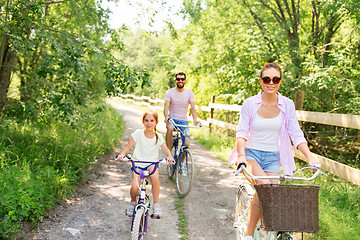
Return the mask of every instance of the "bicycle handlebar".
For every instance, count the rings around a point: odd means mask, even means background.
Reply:
[[[314,179],[320,174],[327,176],[326,174],[322,172],[320,168],[320,164],[316,164],[315,166],[311,166],[302,168],[299,170],[298,171],[308,168],[316,169],[316,172],[310,177],[298,177],[285,175],[281,174],[277,176],[258,176],[254,175],[251,173],[249,171],[246,167],[246,164],[244,163],[240,163],[238,166],[236,171],[234,172],[235,176],[239,175],[240,172],[244,172],[247,176],[253,179],[260,180],[264,180],[264,179],[268,180],[273,179],[278,179],[282,181],[287,180],[293,180],[306,181],[310,181]]]
[[[156,170],[158,167],[159,163],[164,163],[165,165],[167,158],[161,159],[155,162],[145,161],[136,161],[132,159],[129,157],[125,156],[122,160],[123,161],[131,161],[133,170],[136,174],[141,175],[141,174],[137,169],[136,170],[135,163],[145,163],[154,164],[155,167],[154,168],[149,174],[148,176],[152,175]],[[117,159],[118,155],[116,155],[115,160]]]
[[[167,119],[169,123],[173,125],[173,126],[177,128],[178,127],[194,128],[197,128],[202,126],[200,122],[198,122],[196,126],[182,125],[174,123],[176,122],[171,118],[170,117]]]

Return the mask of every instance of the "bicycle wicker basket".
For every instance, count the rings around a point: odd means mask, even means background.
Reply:
[[[319,232],[318,215],[318,200],[319,186],[311,185],[275,184],[256,184],[255,188],[258,194],[260,205],[261,227],[262,228],[268,231],[306,232],[310,233]]]

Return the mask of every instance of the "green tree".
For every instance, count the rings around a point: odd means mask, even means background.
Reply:
[[[2,92],[0,102],[0,114],[5,104],[11,74],[15,74],[21,79],[21,100],[33,109],[37,109],[43,113],[54,114],[61,118],[71,115],[75,110],[75,105],[84,105],[99,94],[104,94],[106,85],[110,87],[107,94],[113,94],[114,86],[109,86],[107,76],[118,77],[110,80],[115,84],[121,85],[124,80],[131,83],[147,80],[141,68],[125,68],[125,74],[131,77],[124,78],[122,74],[104,75],[106,69],[117,71],[124,67],[124,63],[114,58],[111,53],[106,47],[106,38],[111,37],[115,41],[108,47],[120,49],[122,45],[117,41],[113,30],[108,27],[108,11],[101,8],[100,3],[95,0],[50,1],[46,0],[8,0],[1,5],[2,12],[1,23],[1,56],[2,63],[0,71],[0,83]]]

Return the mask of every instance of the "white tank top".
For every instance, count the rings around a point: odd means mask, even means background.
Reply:
[[[245,145],[246,148],[256,149],[257,150],[275,152],[279,151],[279,143],[278,145],[279,137],[279,131],[281,127],[282,121],[282,115],[280,111],[279,115],[273,118],[264,118],[260,117],[257,112],[253,120],[251,133],[249,138]]]

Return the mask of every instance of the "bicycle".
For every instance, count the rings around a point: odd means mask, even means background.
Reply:
[[[318,232],[318,186],[310,185],[283,184],[284,180],[306,181],[310,181],[314,179],[320,174],[327,176],[320,169],[320,164],[299,169],[295,174],[308,168],[316,170],[314,174],[310,177],[301,177],[280,175],[278,176],[253,176],[246,168],[246,164],[241,163],[234,173],[236,177],[240,172],[244,172],[246,177],[259,180],[265,180],[276,179],[280,180],[280,184],[256,184],[255,186],[249,183],[239,185],[236,198],[235,211],[235,221],[233,225],[236,230],[236,240],[242,240],[246,229],[249,212],[249,208],[252,203],[252,199],[256,191],[258,193],[261,217],[256,227],[254,234],[254,240],[266,239],[267,240],[274,240],[278,239],[287,240],[292,240],[290,232]],[[299,208],[298,204],[303,204],[306,202],[308,209],[304,208],[300,210],[303,212],[298,213],[295,211],[290,212],[285,210],[295,207]],[[301,196],[295,204],[289,199],[289,195]],[[308,219],[307,226],[298,226]],[[303,219],[304,215],[308,215],[307,219]],[[278,195],[282,199],[276,199]],[[288,191],[285,195],[284,197],[284,191]],[[307,197],[312,198],[312,202]]]
[[[148,180],[147,178],[153,174],[159,166],[158,166],[160,162],[165,161],[166,163],[166,159],[161,159],[155,162],[136,161],[128,157],[124,157],[123,161],[132,161],[132,166],[134,173],[138,174],[141,180],[139,185],[138,181],[137,183],[139,190],[137,200],[137,204],[134,209],[132,217],[131,232],[131,240],[137,240],[144,239],[144,235],[146,234],[147,228],[149,211],[151,207],[150,199],[147,193],[147,188]],[[150,172],[146,170],[142,170],[134,167],[137,162],[145,163],[154,164],[154,169]],[[157,219],[161,218],[152,214],[149,216],[153,219]],[[125,213],[127,216],[127,209]],[[115,159],[117,159],[117,155]]]
[[[173,135],[173,145],[171,151],[173,157],[175,161],[175,165],[168,165],[167,168],[168,177],[171,179],[175,173],[176,186],[178,194],[182,197],[187,196],[191,190],[193,183],[195,167],[193,157],[189,147],[184,145],[185,139],[185,134],[191,128],[196,128],[202,126],[199,124],[196,126],[180,125],[175,123],[172,118],[168,118],[168,122],[174,126]],[[185,129],[183,132],[179,127],[184,127]]]

